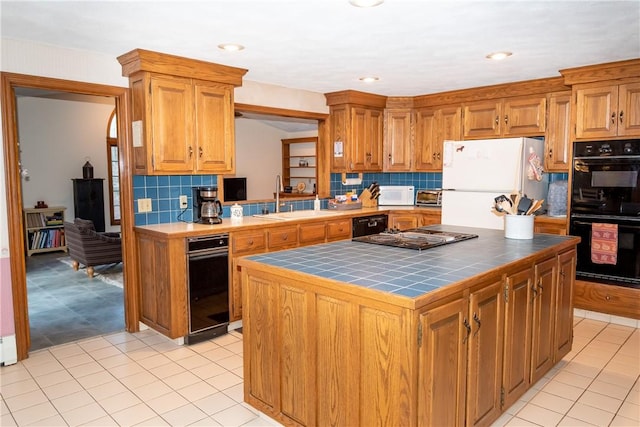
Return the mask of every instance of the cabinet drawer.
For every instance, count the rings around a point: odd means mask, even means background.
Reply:
[[[293,246],[297,246],[298,242],[298,226],[289,226],[287,227],[282,227],[267,229],[267,238],[268,246],[269,250],[276,248],[288,247]]]
[[[346,220],[343,220],[332,222],[327,223],[327,240],[336,240],[347,239],[351,238],[352,233],[351,226],[351,220],[350,219]]]
[[[322,243],[325,241],[326,229],[325,224],[323,221],[322,223],[306,224],[301,224],[299,230],[299,240],[301,244],[307,244]]]
[[[243,253],[249,253],[266,249],[266,243],[265,236],[263,231],[255,231],[257,232],[245,233],[232,233],[231,238],[231,244],[232,254],[235,255]]]

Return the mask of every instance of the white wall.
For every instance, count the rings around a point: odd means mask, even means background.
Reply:
[[[119,226],[112,227],[110,224],[106,138],[108,120],[115,107],[115,99],[101,98],[105,103],[99,103],[30,97],[19,97],[17,101],[22,166],[28,170],[28,176],[22,178],[23,207],[34,207],[37,201],[42,200],[49,206],[63,206],[67,208],[65,216],[68,221],[74,218],[73,186],[71,179],[82,178],[82,167],[88,159],[94,168],[94,178],[104,178],[103,185],[106,229],[110,231],[120,230]]]

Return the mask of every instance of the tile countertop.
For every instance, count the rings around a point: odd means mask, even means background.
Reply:
[[[287,269],[362,287],[391,293],[400,296],[414,298],[442,287],[518,261],[556,245],[564,243],[569,247],[579,241],[578,237],[543,234],[535,234],[533,239],[517,240],[504,238],[504,231],[454,226],[433,225],[425,228],[476,234],[478,238],[432,248],[423,251],[350,241],[340,241],[251,256],[247,259],[268,265]]]

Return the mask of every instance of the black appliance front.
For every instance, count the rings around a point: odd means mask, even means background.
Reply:
[[[578,246],[577,263],[577,278],[600,283],[632,287],[640,287],[640,140],[575,142],[572,175],[570,222],[570,234],[581,237],[581,241]],[[604,263],[596,257],[592,260],[593,223],[613,224],[617,226],[617,246],[614,250],[616,263]]]
[[[570,234],[582,238],[577,247],[577,258],[576,275],[577,279],[640,289],[640,221],[611,220],[588,217],[572,218],[570,226]],[[616,260],[614,264],[602,263],[596,258],[592,258],[592,235],[592,228],[594,223],[612,223],[617,225],[617,241]]]
[[[226,333],[229,321],[228,234],[188,239],[188,263],[189,333],[185,340],[188,345],[215,337]]]
[[[353,218],[352,223],[352,237],[358,237],[376,234],[383,232],[388,228],[388,215],[384,214],[373,215]]]

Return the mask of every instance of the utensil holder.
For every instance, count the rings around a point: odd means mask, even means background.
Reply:
[[[504,229],[505,233],[505,238],[512,239],[532,239],[534,234],[534,215],[513,215],[509,214],[504,216],[505,220],[505,225]]]
[[[362,207],[377,207],[378,203],[377,199],[371,199],[371,193],[368,189],[364,189],[360,195],[359,198],[362,203]]]

